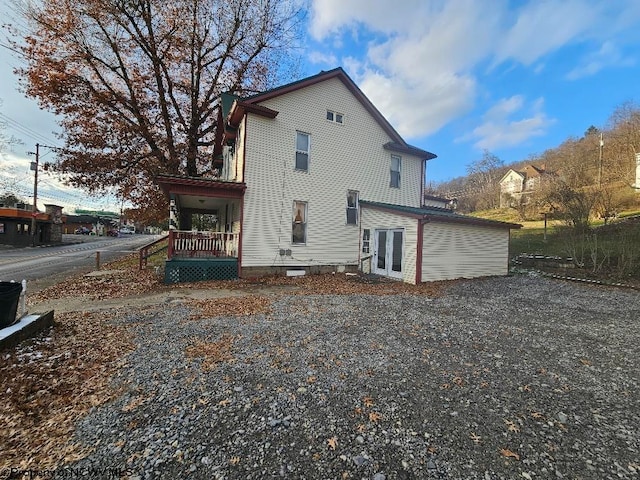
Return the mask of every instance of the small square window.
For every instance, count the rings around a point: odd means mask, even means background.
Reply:
[[[340,113],[337,113],[333,111],[329,110],[327,110],[326,119],[334,123],[343,124],[344,122],[344,115]]]

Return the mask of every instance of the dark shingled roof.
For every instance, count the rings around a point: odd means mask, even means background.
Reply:
[[[372,208],[428,221],[468,224],[475,225],[499,228],[507,228],[512,229],[521,228],[523,225],[511,223],[458,214],[446,208],[430,207],[413,207],[361,200],[359,205]]]

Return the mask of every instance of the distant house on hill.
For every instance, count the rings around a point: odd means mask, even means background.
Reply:
[[[452,210],[455,210],[457,203],[457,199],[451,199],[433,195],[425,193],[423,197],[423,207],[434,207]]]
[[[528,204],[530,195],[538,188],[543,180],[549,173],[546,169],[545,164],[539,167],[530,164],[519,170],[509,169],[499,182],[500,188],[500,207],[502,208],[511,206],[515,204]]]

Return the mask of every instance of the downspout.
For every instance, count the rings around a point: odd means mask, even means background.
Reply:
[[[242,193],[240,204],[240,231],[238,237],[238,277],[242,279],[242,249],[244,225],[244,196],[246,192],[246,188]],[[243,154],[242,174],[241,181],[245,184],[246,159],[247,145],[246,141],[247,137],[248,117],[245,113],[242,145],[243,149],[242,156]]]
[[[237,256],[238,254],[237,265],[238,277],[242,279],[242,244],[243,234],[244,212],[244,193],[240,200],[240,231],[238,237],[238,247]]]
[[[415,283],[418,284],[422,283],[423,249],[424,227],[425,224],[428,223],[428,219],[425,218],[417,220],[417,234],[416,257],[416,274]]]

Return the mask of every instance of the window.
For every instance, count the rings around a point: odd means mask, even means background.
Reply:
[[[296,152],[295,169],[304,171],[308,171],[309,153],[310,139],[310,135],[302,132],[297,132],[296,137]]]
[[[307,211],[307,202],[294,201],[293,206],[292,239],[292,244],[305,244],[306,242]]]
[[[362,249],[362,253],[367,254],[371,253],[370,252],[370,231],[369,229],[365,229],[363,230]]]
[[[343,114],[328,110],[327,109],[326,119],[329,121],[340,124],[343,124]]]
[[[400,186],[401,158],[401,157],[396,155],[391,155],[390,181],[390,186],[395,188],[399,188]]]
[[[359,198],[359,193],[356,191],[348,191],[347,196],[347,203],[346,214],[347,224],[353,225],[357,225],[358,218]]]

